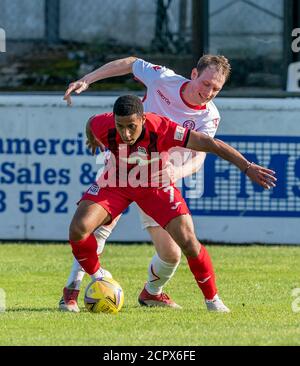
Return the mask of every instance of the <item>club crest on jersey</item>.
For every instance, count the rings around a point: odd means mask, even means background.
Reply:
[[[213,118],[214,127],[217,128],[219,123],[219,118],[215,118],[214,120]]]
[[[157,71],[161,69],[163,67],[156,65],[152,67],[155,71]]]
[[[96,196],[98,193],[100,189],[100,187],[98,185],[94,184],[89,188],[90,189],[86,192],[89,194],[94,195]]]
[[[145,147],[138,146],[137,149],[138,153],[145,155],[147,155],[147,151]]]
[[[174,140],[183,141],[185,129],[184,127],[178,125],[176,128],[174,136]]]
[[[192,120],[186,120],[185,122],[184,120],[183,127],[190,129],[191,130],[193,130],[195,127],[195,122]]]

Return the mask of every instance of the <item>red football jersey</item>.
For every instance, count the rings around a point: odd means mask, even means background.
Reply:
[[[189,138],[190,130],[181,126],[165,117],[160,116],[152,113],[146,113],[146,120],[139,138],[133,145],[128,145],[123,142],[115,126],[114,116],[111,112],[106,114],[96,115],[91,119],[90,126],[93,135],[105,145],[110,151],[111,155],[105,176],[106,181],[110,172],[112,180],[117,177],[116,186],[126,186],[131,180],[136,182],[130,186],[135,186],[139,180],[145,183],[145,176],[151,177],[151,174],[161,169],[164,164],[168,159],[168,150],[173,147],[186,147]],[[148,178],[146,183],[150,183],[150,178]]]

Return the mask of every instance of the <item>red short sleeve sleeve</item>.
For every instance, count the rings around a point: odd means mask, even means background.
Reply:
[[[160,152],[164,151],[168,151],[170,148],[178,146],[181,147],[186,147],[189,138],[190,130],[179,125],[173,121],[172,121],[167,118],[163,118],[160,129],[159,134],[160,138],[159,139],[159,144],[158,148]]]
[[[99,115],[96,115],[90,118],[90,128],[92,132],[96,139],[100,141],[106,146],[108,145],[107,137],[108,131],[110,128],[114,128],[114,119],[112,114],[103,114]]]

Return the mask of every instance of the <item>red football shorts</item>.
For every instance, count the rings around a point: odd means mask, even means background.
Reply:
[[[138,187],[108,187],[100,188],[95,182],[87,191],[83,196],[80,201],[85,200],[90,200],[102,206],[111,216],[112,220],[124,211],[132,202],[136,202],[141,209],[148,215],[150,216],[163,228],[174,218],[181,215],[190,214],[188,207],[179,190],[175,187],[171,186],[164,188]]]

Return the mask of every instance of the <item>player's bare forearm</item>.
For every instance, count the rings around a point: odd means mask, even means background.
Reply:
[[[275,186],[276,179],[274,176],[275,172],[271,170],[250,162],[238,151],[229,145],[224,142],[220,140],[211,138],[205,134],[191,131],[190,135],[189,140],[186,147],[197,151],[201,151],[213,153],[217,155],[221,158],[230,162],[236,166],[242,171],[246,173],[249,178],[256,183],[267,189]]]
[[[97,81],[111,77],[121,76],[127,74],[132,73],[132,66],[134,62],[135,62],[137,58],[135,57],[126,57],[128,58],[118,59],[110,62],[102,66],[90,73],[84,76],[81,80],[84,80],[89,84],[93,83]]]
[[[247,167],[248,162],[247,159],[242,156],[239,152],[229,145],[222,141],[217,139],[214,139],[200,132],[191,131],[188,143],[186,147],[196,151],[200,151],[213,153],[217,155],[221,158],[230,162],[237,166],[240,170],[244,171]]]
[[[88,89],[89,85],[97,81],[111,77],[125,75],[132,72],[132,66],[136,59],[135,57],[129,57],[121,59],[115,60],[104,65],[90,73],[82,77],[81,79],[74,82],[70,83],[66,91],[63,99],[66,100],[68,105],[72,105],[71,96],[72,92],[79,94],[84,91]]]

